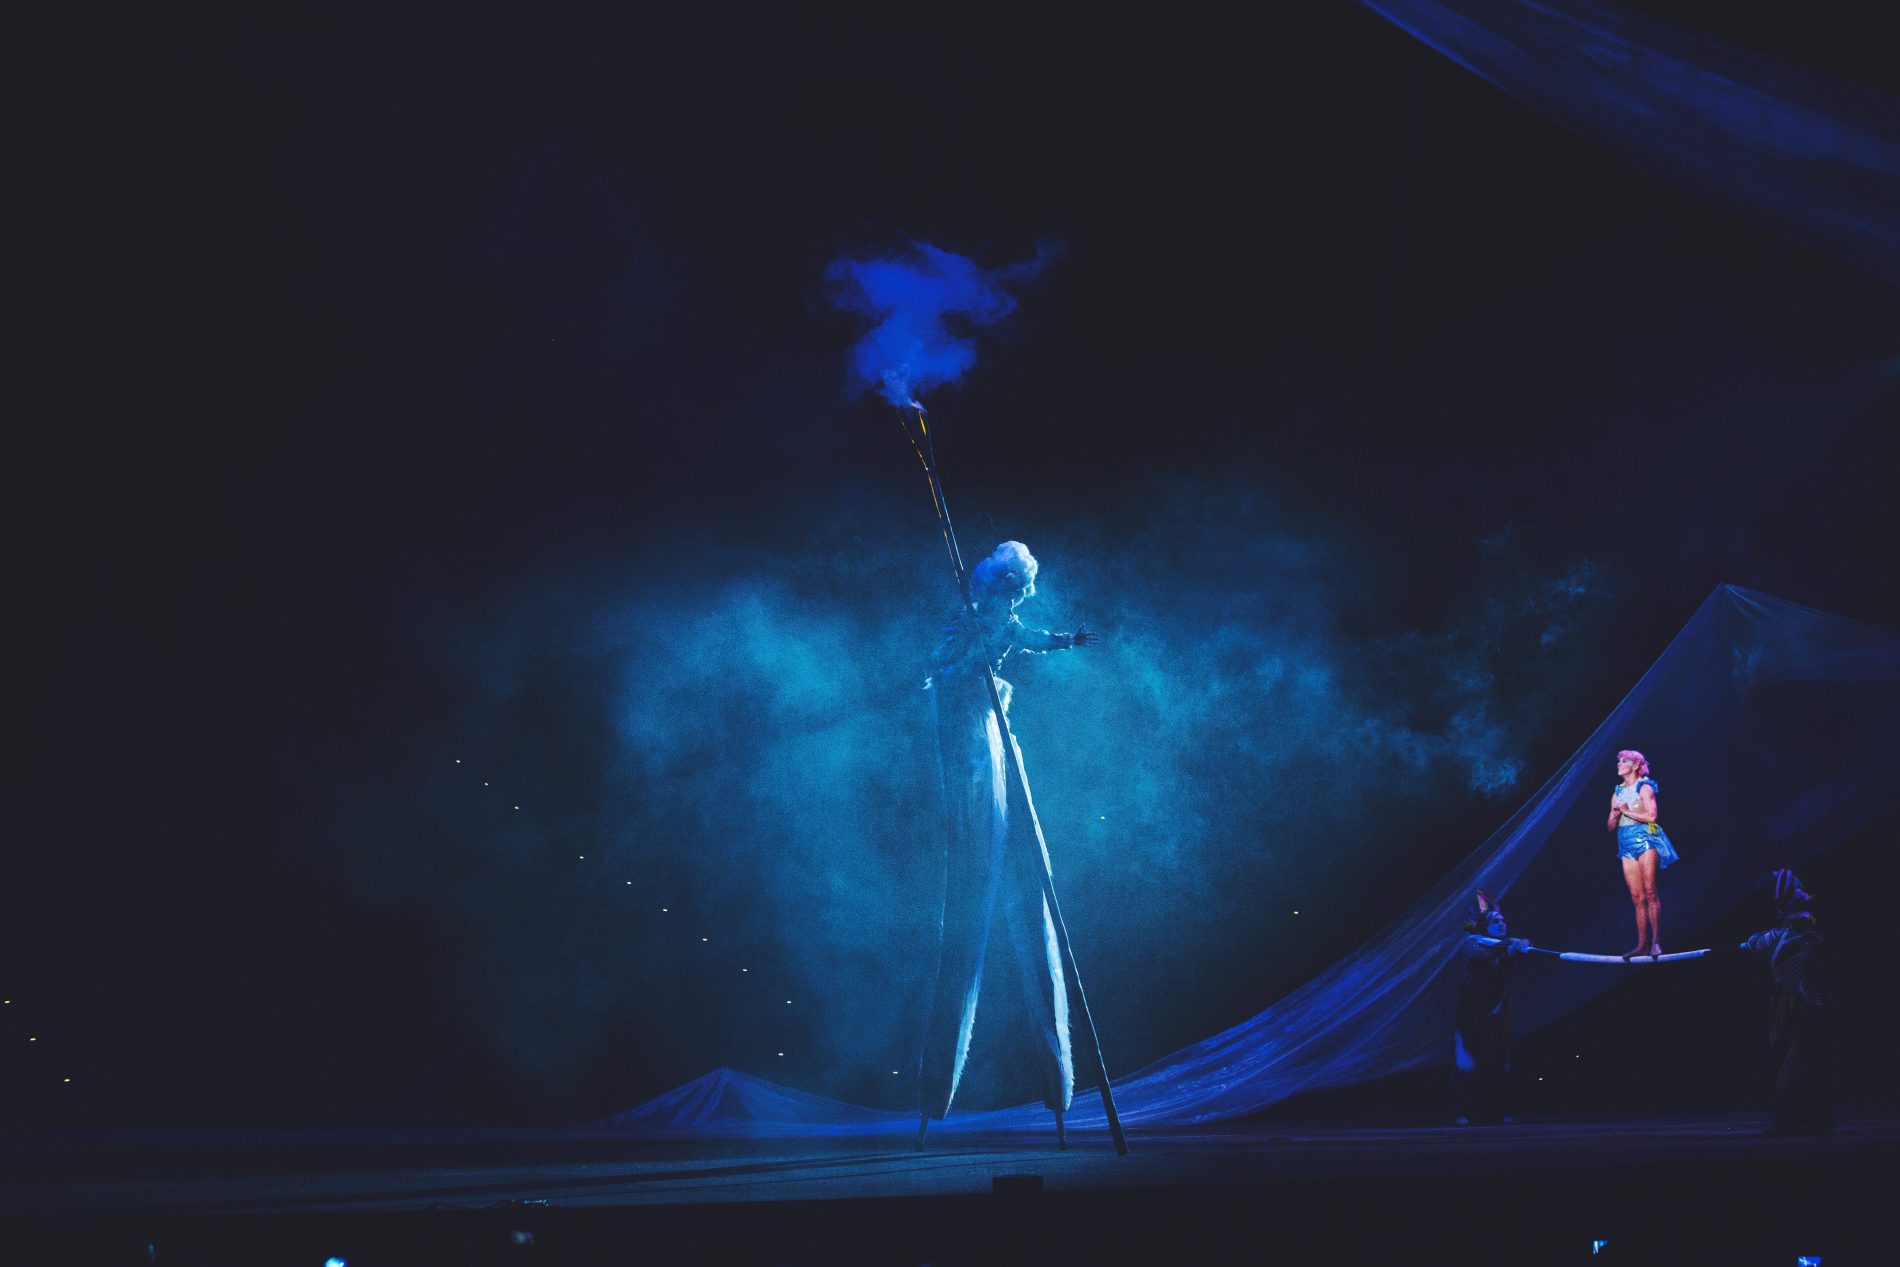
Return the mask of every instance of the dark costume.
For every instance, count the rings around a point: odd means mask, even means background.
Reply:
[[[1776,904],[1782,920],[1778,927],[1753,935],[1741,944],[1742,951],[1769,955],[1771,978],[1769,1047],[1774,1078],[1772,1130],[1778,1133],[1819,1133],[1833,1130],[1836,1110],[1835,1015],[1829,980],[1824,937],[1811,907],[1812,899],[1790,869],[1774,872]]]
[[[1502,912],[1488,894],[1479,891],[1468,922],[1461,952],[1463,970],[1454,1031],[1454,1102],[1459,1123],[1502,1122],[1507,1109],[1512,1021],[1511,956],[1528,952],[1529,942],[1510,938]]]
[[[932,685],[945,822],[945,884],[940,961],[924,1033],[920,1069],[920,1109],[926,1118],[940,1120],[948,1111],[968,1054],[993,911],[999,900],[1027,1006],[1038,1032],[1037,1061],[1044,1104],[1060,1113],[1069,1107],[1073,1089],[1066,981],[1038,870],[1050,865],[1027,828],[1018,790],[1006,775],[1007,754],[983,670],[998,670],[1011,649],[1040,652],[1072,647],[1075,636],[1027,629],[1012,608],[1032,591],[1036,563],[1019,543],[1007,542],[971,572],[971,589],[977,607],[947,628],[933,658]],[[998,691],[1006,713],[1012,688],[998,677]]]

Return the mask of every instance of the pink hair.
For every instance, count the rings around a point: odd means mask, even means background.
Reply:
[[[1621,750],[1616,754],[1619,761],[1627,759],[1634,763],[1638,778],[1649,777],[1650,769],[1648,761],[1640,751],[1632,750]]]

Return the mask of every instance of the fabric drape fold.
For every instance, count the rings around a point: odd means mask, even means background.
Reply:
[[[1789,66],[1628,11],[1580,0],[1360,0],[1363,4],[1430,47],[1586,140],[1718,209],[1772,228],[1889,281],[1900,281],[1900,100]]]

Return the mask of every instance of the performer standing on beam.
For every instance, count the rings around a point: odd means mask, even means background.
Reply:
[[[1664,954],[1660,946],[1660,900],[1657,886],[1659,871],[1678,861],[1678,855],[1658,822],[1658,785],[1650,776],[1650,765],[1640,751],[1618,751],[1616,767],[1619,783],[1612,795],[1607,827],[1616,834],[1621,865],[1633,906],[1637,930],[1637,944],[1621,956],[1626,960],[1640,954],[1657,960]]]
[[[965,611],[946,629],[933,657],[932,688],[945,819],[946,874],[939,969],[924,1031],[920,1068],[920,1143],[930,1120],[946,1116],[968,1055],[992,914],[999,899],[1027,1005],[1038,1032],[1037,1059],[1043,1102],[1055,1112],[1059,1137],[1073,1090],[1067,988],[1055,929],[1036,867],[1048,868],[1048,856],[1024,833],[1009,841],[1013,818],[1003,739],[984,670],[999,671],[1010,651],[1043,652],[1090,645],[1096,638],[1080,628],[1072,634],[1027,629],[1014,609],[1034,592],[1038,563],[1022,543],[1006,540],[968,574],[974,612]],[[1012,690],[999,676],[995,682],[1006,715]]]

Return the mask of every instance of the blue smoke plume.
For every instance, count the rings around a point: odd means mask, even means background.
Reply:
[[[1004,287],[1033,279],[1057,252],[1052,246],[1041,246],[1033,260],[986,271],[966,257],[917,241],[907,253],[864,260],[837,258],[827,269],[826,280],[834,285],[833,301],[838,307],[874,318],[876,323],[852,349],[854,377],[899,407],[916,405],[921,394],[934,387],[955,382],[976,363],[975,340],[966,330],[993,326],[1014,311],[1016,300]]]

